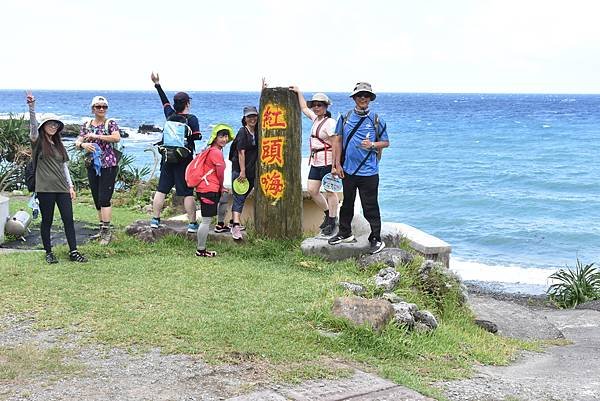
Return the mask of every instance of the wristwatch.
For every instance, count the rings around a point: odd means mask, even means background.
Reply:
[[[375,143],[372,143],[370,149],[370,150],[374,150],[372,151],[376,150],[376,148],[374,144]]]

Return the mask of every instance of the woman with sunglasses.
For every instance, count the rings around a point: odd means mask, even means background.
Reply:
[[[91,156],[94,152],[98,152],[100,156],[100,167],[99,172],[92,162],[87,169],[89,184],[96,209],[98,213],[100,232],[93,238],[99,238],[100,245],[108,245],[112,238],[110,223],[112,215],[111,199],[113,195],[118,169],[119,156],[113,145],[121,140],[118,124],[113,119],[107,119],[108,101],[104,96],[95,96],[90,105],[94,118],[82,125],[79,135],[75,143],[76,148],[82,149]]]
[[[310,168],[307,186],[308,191],[315,204],[324,211],[324,219],[320,226],[321,234],[325,236],[332,236],[335,230],[339,199],[336,193],[327,191],[324,196],[320,190],[323,177],[332,171],[333,155],[333,147],[332,138],[335,134],[335,127],[336,123],[327,109],[332,103],[325,93],[315,93],[311,100],[307,102],[298,87],[294,86],[289,89],[297,93],[301,111],[313,122],[310,135],[310,153],[309,160]]]
[[[35,109],[35,98],[29,90],[26,94],[26,100],[29,107],[30,121],[30,138],[32,145],[32,157],[35,167],[35,190],[39,203],[42,219],[40,227],[40,233],[46,254],[46,262],[50,264],[58,263],[58,260],[52,251],[51,236],[51,228],[53,221],[55,206],[59,209],[70,251],[69,260],[76,262],[87,262],[87,258],[78,251],[77,247],[73,216],[72,201],[76,197],[67,163],[69,158],[61,138],[61,131],[65,127],[61,121],[50,118],[43,119],[39,125],[36,118]]]

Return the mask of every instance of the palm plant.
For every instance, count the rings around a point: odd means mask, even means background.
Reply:
[[[557,283],[551,285],[547,291],[549,298],[561,307],[567,308],[571,308],[590,300],[600,299],[600,270],[592,263],[585,265],[577,258],[576,266],[574,270],[567,267],[556,272],[549,277]]]

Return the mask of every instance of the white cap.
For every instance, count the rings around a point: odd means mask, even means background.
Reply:
[[[105,97],[101,96],[96,96],[92,99],[91,103],[91,107],[102,104],[108,106],[108,101]]]

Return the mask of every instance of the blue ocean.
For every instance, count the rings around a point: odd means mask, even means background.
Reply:
[[[391,145],[383,154],[380,177],[380,202],[383,220],[410,224],[450,243],[453,248],[451,267],[468,280],[500,282],[504,290],[539,292],[545,288],[547,276],[557,268],[574,265],[577,258],[587,263],[598,261],[600,256],[600,157],[600,95],[494,94],[429,94],[379,93],[372,107],[387,123]],[[126,151],[135,155],[138,165],[150,164],[153,156],[144,150],[158,137],[136,133],[140,124],[163,125],[164,119],[158,95],[153,91],[35,91],[38,113],[53,113],[67,122],[80,122],[90,117],[89,103],[94,95],[106,95],[110,101],[109,115],[131,134],[125,141]],[[208,132],[213,124],[224,122],[239,128],[242,108],[246,105],[259,105],[259,94],[247,92],[192,92],[192,113],[198,115],[202,132]],[[23,91],[0,91],[0,116],[27,112]],[[333,100],[332,113],[335,117],[352,107],[353,103],[346,93],[328,93]],[[303,119],[304,156],[308,155],[309,119]]]

